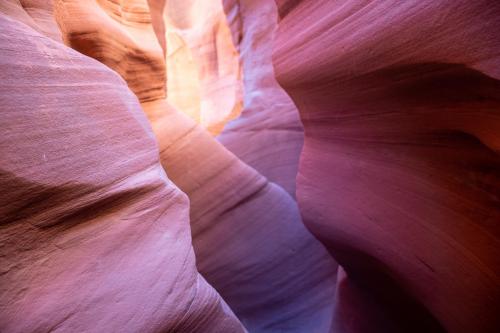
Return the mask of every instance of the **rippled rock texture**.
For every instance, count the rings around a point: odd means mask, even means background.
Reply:
[[[296,203],[288,193],[239,160],[192,120],[176,110],[163,98],[151,99],[142,99],[143,109],[149,116],[158,140],[161,160],[169,177],[189,196],[192,233],[198,268],[203,275],[220,293],[249,330],[278,330],[284,328],[299,332],[313,328],[327,329],[331,319],[336,265],[320,243],[311,236],[302,223]],[[69,22],[77,29],[78,25],[72,24],[71,16],[85,16],[85,4],[78,1],[60,1],[56,6],[58,22]],[[148,24],[147,20],[142,20],[143,27],[142,32],[154,37],[152,24],[158,25],[158,20]],[[126,35],[129,24],[124,14],[116,25],[124,26],[121,34]],[[128,44],[113,49],[123,57],[127,57]],[[70,34],[81,35],[63,27],[63,37],[70,41]],[[159,67],[150,66],[151,77],[160,76]],[[77,49],[92,57],[96,56],[92,49]],[[101,15],[109,15],[109,6],[101,6]],[[214,59],[210,57],[201,58],[207,65]],[[144,8],[145,2],[136,1],[138,8]],[[160,22],[168,22],[170,16],[164,15]],[[65,15],[79,10],[79,15]],[[108,44],[104,38],[96,43]],[[163,6],[165,11],[171,7]],[[107,63],[112,69],[114,64]]]
[[[328,330],[332,316],[337,265],[325,249],[304,227],[295,200],[288,192],[240,160],[193,120],[170,105],[167,99],[169,90],[164,91],[167,79],[163,56],[168,60],[168,52],[162,53],[161,28],[170,17],[166,15],[151,18],[145,1],[107,2],[55,1],[54,14],[65,44],[100,62],[79,56],[102,70],[108,67],[120,74],[137,98],[132,100],[135,112],[140,112],[137,99],[150,121],[159,146],[150,141],[149,150],[159,149],[159,158],[169,178],[158,170],[159,183],[173,181],[189,198],[190,230],[187,225],[187,202],[180,192],[183,201],[172,203],[166,199],[143,197],[130,193],[130,199],[140,205],[135,214],[144,226],[159,224],[158,219],[146,220],[141,215],[153,210],[172,215],[179,210],[185,215],[169,217],[168,225],[182,225],[188,236],[190,231],[196,257],[196,271],[185,251],[191,249],[191,239],[172,233],[173,244],[166,243],[156,251],[158,263],[143,254],[146,264],[153,272],[144,271],[146,277],[165,287],[156,297],[167,300],[161,305],[172,310],[169,318],[153,306],[155,299],[149,300],[146,293],[137,305],[145,312],[134,316],[145,322],[143,327],[126,326],[120,321],[113,322],[112,330],[201,332],[208,330],[223,332],[236,332],[242,329],[240,322],[250,331],[286,331],[296,332]],[[75,80],[75,94],[82,94],[80,102],[92,112],[102,114],[104,126],[114,132],[96,136],[81,130],[71,135],[91,149],[89,139],[104,150],[107,139],[119,146],[134,139],[131,125],[121,121],[120,112],[139,119],[141,114],[133,116],[128,108],[113,107],[111,96],[92,103],[90,97],[103,85],[115,92],[132,96],[121,80],[115,78],[121,85],[110,84],[74,63],[70,66],[54,62],[62,76],[66,66],[80,74],[65,73]],[[76,297],[69,297],[67,301],[76,314],[68,329],[81,328],[96,331],[108,329],[108,318],[116,315],[113,310],[105,309],[102,315],[92,314],[95,318],[88,327],[78,321],[86,320]],[[111,302],[129,287],[144,289],[133,275],[128,276],[110,267],[112,276],[118,275],[123,284],[111,290],[103,289],[94,294]],[[204,278],[203,282],[184,287],[190,280],[185,277],[178,288],[163,281],[173,275],[172,281],[177,281],[175,267],[169,260],[182,263],[181,268],[199,279],[198,270]],[[104,200],[96,199],[96,205],[126,218],[129,204],[117,207],[114,199]],[[289,151],[276,147],[276,156],[292,153],[290,172],[295,171],[300,145]],[[113,152],[109,157],[142,162],[142,156],[131,149],[128,153]],[[89,292],[92,285],[83,277],[81,281],[68,280],[68,288],[79,282],[82,293]],[[114,242],[121,242],[121,237],[137,237],[138,230],[125,228]],[[125,259],[109,259],[121,262],[133,257],[125,244],[115,251],[124,255]],[[101,221],[96,226],[109,225],[113,220],[109,215],[95,211]],[[267,53],[267,68],[258,70],[272,79],[269,49]],[[269,7],[275,11],[270,12],[269,30],[276,27],[276,8]],[[119,177],[134,176],[133,172],[117,164],[123,174]],[[211,286],[221,295],[238,317],[238,321]],[[154,326],[148,316],[164,321],[161,326]],[[210,52],[200,60],[209,64],[213,56]],[[267,128],[275,120],[252,125]],[[164,239],[166,231],[160,228],[155,236]],[[56,318],[47,317],[45,322],[59,325]],[[168,299],[178,299],[177,307],[169,306]],[[13,231],[7,238],[14,241],[20,236]],[[192,309],[181,308],[186,302],[194,304]],[[301,134],[301,127],[297,125],[293,135]],[[271,168],[262,167],[262,172],[274,173]],[[79,85],[92,86],[94,90],[87,91]],[[92,212],[94,208],[83,206],[82,211]],[[264,137],[259,139],[262,146],[269,141]],[[247,126],[262,119],[251,118]],[[115,168],[103,166],[112,175]],[[58,49],[69,52],[63,45],[57,44]],[[81,120],[74,118],[68,122],[79,124]],[[281,91],[276,82],[272,80],[275,90]],[[96,154],[90,157],[99,158],[99,150],[95,148]],[[16,286],[25,287],[25,282],[19,281]],[[64,59],[64,52],[53,52]],[[57,92],[59,85],[48,81],[48,85],[53,84]],[[150,6],[162,7],[162,3],[154,3]],[[74,174],[67,173],[69,183]],[[134,312],[134,306],[130,305],[126,308]],[[287,106],[294,110],[290,99]],[[124,311],[117,305],[114,311]],[[150,139],[149,127],[144,124]],[[137,270],[144,270],[138,262]],[[79,225],[88,225],[84,219]],[[198,298],[205,302],[197,305]],[[125,311],[122,316],[132,316]],[[122,151],[129,151],[125,144]],[[115,131],[121,137],[113,137]],[[41,304],[48,299],[40,298]]]
[[[120,77],[107,67],[42,35],[13,17],[0,14],[1,71],[2,75],[0,90],[2,109],[1,125],[3,133],[1,143],[0,192],[0,332],[77,332],[244,331],[239,321],[214,289],[210,287],[197,271],[190,235],[188,198],[166,176],[160,164],[154,136],[137,100]]]
[[[338,286],[336,318],[340,319],[338,330],[371,331],[361,324],[373,308],[382,309],[390,325],[400,320],[402,325],[391,328],[396,331],[498,332],[499,328],[500,290],[499,232],[500,212],[500,55],[500,4],[496,1],[314,1],[278,1],[281,22],[274,46],[274,63],[278,80],[298,106],[305,129],[305,140],[297,181],[297,196],[302,215],[309,229],[325,244],[347,273],[346,277],[358,292],[346,291],[347,298],[342,297],[342,285]]]
[[[0,102],[2,106],[0,152],[0,332],[329,332],[352,333],[381,332],[497,332],[500,328],[499,196],[500,180],[500,70],[500,6],[494,1],[426,1],[176,0],[6,0],[0,2]]]

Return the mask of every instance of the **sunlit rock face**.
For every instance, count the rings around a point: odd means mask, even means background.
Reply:
[[[54,0],[55,17],[60,28],[65,44],[82,53],[98,60],[113,69],[125,79],[129,87],[142,102],[165,97],[165,81],[164,77],[165,67],[163,51],[156,38],[151,23],[151,18],[146,1],[110,1],[106,0],[78,1],[68,1]]]
[[[193,0],[170,0],[166,1],[148,0],[155,5],[162,8],[162,25],[164,29],[166,45],[166,61],[168,77],[167,84],[167,91],[168,101],[175,107],[188,115],[213,134],[219,134],[226,122],[236,117],[240,114],[242,106],[242,89],[240,61],[231,34],[221,1]]]
[[[114,69],[122,76],[141,101],[148,101],[167,96],[169,103],[189,116],[212,134],[219,134],[225,123],[239,115],[242,105],[241,66],[221,2],[200,0],[194,1],[176,0],[166,1],[149,1],[155,12],[150,16],[148,1],[126,0],[117,1],[99,0],[85,2],[56,0],[56,16],[65,17],[58,20],[66,44],[83,53],[92,56]],[[167,70],[169,79],[165,81],[165,66]],[[82,17],[86,18],[84,23]]]
[[[152,100],[141,99],[143,108],[150,120],[159,143],[160,158],[169,178],[189,196],[192,234],[198,269],[207,281],[219,292],[248,330],[259,332],[273,332],[283,330],[294,332],[327,331],[331,325],[336,277],[336,264],[324,248],[304,227],[295,201],[282,187],[274,183],[240,160],[191,118],[175,109],[163,96]],[[92,48],[85,48],[71,42],[71,35],[80,36],[78,24],[71,17],[78,17],[83,21],[88,12],[84,3],[73,1],[59,1],[56,5],[56,16],[65,40],[80,51],[101,61],[120,73],[120,66],[114,67],[114,63],[106,59],[105,52],[96,54]],[[143,34],[159,35],[158,45],[162,44],[161,32],[168,33],[163,27],[169,14],[165,12],[162,16],[151,15],[154,26],[143,30]],[[125,14],[115,21],[117,26],[124,29],[114,32],[122,42],[121,35],[127,35],[128,23]],[[101,4],[99,13],[91,12],[94,17],[106,16],[103,20],[106,25],[110,14],[107,6]],[[132,8],[144,8],[145,1],[127,2],[128,16],[133,17]],[[129,64],[125,50],[130,49],[126,43],[113,51],[119,52],[124,62]],[[96,33],[91,38],[98,38],[91,43],[102,45],[113,41],[98,39],[104,34]],[[270,53],[266,52],[268,77],[272,77]],[[150,2],[151,8],[170,8],[159,2]],[[159,67],[149,66],[147,70],[153,72],[152,77],[157,77]],[[208,62],[215,57],[212,50],[203,58]],[[274,10],[270,27],[276,26],[276,8]],[[168,63],[169,42],[165,37]],[[175,74],[169,72],[167,67],[168,80]],[[273,80],[275,90],[280,89]],[[241,143],[249,143],[242,138]],[[82,26],[83,31],[88,27]]]
[[[136,98],[118,75],[105,66],[66,47],[37,32],[12,13],[22,13],[22,7],[6,15],[0,12],[0,101],[2,105],[0,153],[0,304],[0,332],[7,332],[234,332],[245,332],[244,328],[215,290],[197,272],[190,234],[188,198],[166,176],[160,164],[154,136]]]
[[[499,234],[500,208],[500,136],[500,3],[496,1],[321,1],[286,1],[278,1],[281,18],[273,55],[277,79],[296,103],[305,127],[305,142],[299,169],[297,195],[301,212],[309,229],[321,239],[346,272],[339,273],[334,328],[341,332],[404,331],[499,332],[500,286]],[[373,318],[374,308],[382,311],[378,317]]]
[[[2,106],[0,150],[0,332],[331,332],[346,333],[393,332],[500,332],[499,226],[500,216],[500,82],[500,3],[484,0],[395,1],[209,0],[6,0],[0,2],[0,102]]]

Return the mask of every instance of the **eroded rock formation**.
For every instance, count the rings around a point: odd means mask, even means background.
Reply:
[[[295,201],[280,187],[272,183],[239,160],[192,120],[176,110],[162,97],[152,101],[143,101],[142,105],[152,124],[158,139],[161,161],[169,176],[190,198],[190,211],[193,241],[197,258],[197,267],[206,279],[220,292],[248,329],[253,331],[287,329],[298,332],[311,329],[328,329],[331,319],[336,265],[319,243],[304,228]],[[63,16],[66,6],[85,6],[79,2],[60,1],[56,6],[58,21],[71,21],[71,17]],[[202,63],[210,64],[213,59],[210,52],[206,58],[199,58]],[[95,55],[92,49],[77,49],[91,56]],[[62,28],[63,34],[66,39],[66,29]],[[82,17],[85,12],[80,12],[77,16]],[[169,56],[167,37],[167,60]],[[101,12],[106,13],[106,5]],[[164,20],[170,15],[164,14]],[[125,44],[122,49],[129,48]],[[171,7],[163,6],[166,10]],[[151,67],[151,71],[158,69]]]
[[[56,41],[61,41],[61,35],[56,23],[53,18],[53,5],[51,0],[4,0],[0,2],[0,12],[5,14],[12,18],[27,25],[46,36]]]
[[[282,187],[295,198],[295,178],[297,173],[298,161],[303,141],[303,130],[295,105],[275,80],[271,59],[272,45],[277,24],[277,7],[272,1],[241,0],[225,0],[224,5],[228,20],[235,40],[239,40],[238,47],[240,54],[243,72],[244,96],[244,107],[240,116],[226,125],[223,132],[216,138],[243,161],[251,166],[269,179]]]
[[[297,195],[302,214],[307,225],[345,269],[349,280],[362,290],[350,304],[337,294],[339,329],[367,332],[359,323],[349,322],[347,314],[354,315],[376,299],[372,308],[388,308],[385,316],[391,324],[399,320],[404,328],[392,328],[397,331],[415,330],[419,332],[444,329],[450,332],[497,332],[499,328],[500,290],[499,232],[500,210],[500,81],[500,4],[495,1],[314,1],[278,1],[281,18],[278,36],[274,45],[274,61],[277,78],[296,103],[305,127],[306,138],[299,168]],[[435,318],[435,327],[421,328],[424,318]]]
[[[164,29],[164,36],[159,36],[160,41],[165,40],[166,44],[166,61],[168,77],[167,84],[167,94],[169,102],[175,107],[188,115],[213,134],[219,134],[226,122],[236,117],[240,114],[242,106],[242,89],[240,60],[226,18],[222,1],[192,0],[149,0],[151,4],[163,9],[158,21]]]
[[[0,59],[2,116],[0,120],[3,133],[0,148],[0,217],[0,332],[80,332],[241,331],[245,331],[229,308],[197,272],[190,234],[188,199],[166,176],[160,164],[154,136],[137,100],[120,77],[105,66],[42,35],[13,17],[0,13]]]
[[[0,158],[0,332],[337,332],[344,333],[393,332],[497,332],[500,328],[500,268],[499,253],[500,190],[500,56],[500,5],[493,1],[415,1],[189,0],[60,0],[50,1],[6,0],[0,2],[0,102],[2,106]]]
[[[295,201],[286,191],[240,161],[191,119],[170,106],[162,94],[154,95],[165,80],[165,71],[157,57],[160,44],[144,48],[136,42],[154,37],[154,29],[145,15],[145,2],[106,3],[102,2],[89,4],[77,1],[56,1],[55,14],[65,42],[77,50],[102,62],[122,75],[142,103],[142,107],[150,119],[158,140],[161,161],[169,177],[189,196],[192,234],[197,260],[196,265],[201,273],[222,295],[250,331],[264,331],[286,330],[298,332],[313,330],[326,331],[330,325],[332,312],[336,265],[321,244],[310,235],[303,225]],[[200,330],[205,323],[194,316],[185,320],[195,331]],[[229,309],[227,318],[213,318],[220,326],[234,319]],[[210,286],[200,285],[204,293],[214,293]],[[221,331],[239,330],[234,322],[232,326]],[[183,246],[189,247],[185,239],[179,239]],[[171,309],[176,314],[184,314],[181,310]],[[152,78],[141,85],[142,78]],[[174,208],[165,206],[166,214]],[[203,293],[195,288],[190,293]],[[82,25],[81,21],[89,21],[89,25]],[[163,265],[159,264],[154,267],[160,270]],[[178,261],[185,258],[179,254]],[[186,292],[179,288],[178,293]]]

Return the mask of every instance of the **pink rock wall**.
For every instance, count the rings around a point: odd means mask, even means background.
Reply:
[[[499,332],[500,298],[499,228],[500,214],[500,56],[500,5],[490,0],[391,1],[213,0],[65,0],[49,1],[7,0],[0,2],[0,103],[2,107],[0,157],[0,332],[338,332],[345,333],[390,332]]]
[[[189,331],[234,332],[245,331],[228,306],[197,272],[190,234],[188,198],[166,176],[159,162],[157,147],[153,134],[136,98],[117,74],[98,62],[82,55],[40,34],[12,16],[0,12],[0,102],[3,108],[0,123],[3,132],[0,148],[0,270],[0,332],[185,332]]]
[[[353,292],[342,293],[342,285],[338,284],[335,326],[340,330],[366,332],[402,321],[392,330],[424,332],[443,329],[450,332],[497,332],[500,328],[500,263],[499,259],[500,183],[500,65],[500,4],[495,1],[358,1],[344,2],[322,1],[277,1],[281,18],[273,56],[278,81],[290,95],[300,111],[306,136],[297,179],[297,196],[302,215],[309,229],[325,244],[347,273]],[[348,319],[356,318],[369,306],[384,310],[389,322],[373,324],[370,329]],[[420,327],[427,319],[430,326]]]
[[[0,12],[1,12],[11,17],[15,17],[16,20],[25,24],[37,31],[56,41],[61,41],[61,34],[53,18],[53,5],[51,0],[5,0],[0,3]]]
[[[170,106],[163,96],[152,99],[152,95],[143,93],[150,83],[160,87],[165,80],[164,67],[151,65],[156,59],[158,47],[138,47],[133,40],[127,38],[134,27],[136,35],[147,40],[154,35],[154,29],[144,11],[144,2],[109,3],[89,4],[72,1],[58,1],[55,5],[55,14],[65,42],[84,54],[95,58],[120,73],[137,96],[150,120],[158,141],[161,161],[170,179],[189,196],[191,228],[197,268],[207,281],[223,296],[248,330],[255,331],[267,331],[284,330],[299,332],[317,330],[323,331],[329,328],[332,314],[336,264],[319,242],[310,235],[303,225],[295,201],[282,189],[239,160],[192,120]],[[204,322],[195,317],[187,321],[194,327],[203,328]],[[147,58],[140,64],[135,62],[137,53],[146,58],[150,49],[152,59]],[[143,86],[139,81],[146,77],[157,78],[162,76],[162,80],[147,80]],[[92,25],[81,25],[88,18]],[[115,34],[105,33],[112,26]],[[139,9],[141,15],[134,13],[133,8]],[[123,65],[112,59],[122,59]],[[102,45],[102,47],[86,47],[89,45]],[[139,76],[132,75],[138,70]]]
[[[271,59],[272,47],[278,19],[277,8],[274,2],[268,1],[225,0],[224,5],[234,38],[239,50],[243,72],[243,84],[244,88],[243,109],[240,116],[226,125],[223,132],[216,138],[229,150],[269,179],[282,187],[295,198],[295,181],[298,165],[298,161],[303,141],[303,130],[296,107],[276,81]]]
[[[159,141],[162,163],[171,179],[189,196],[191,207],[191,227],[198,269],[207,280],[225,299],[249,331],[263,332],[284,330],[292,332],[324,331],[329,329],[333,308],[336,265],[318,241],[312,237],[303,225],[295,201],[280,187],[273,183],[239,160],[205,131],[193,123],[191,119],[171,108],[163,101],[142,104],[147,114],[161,113],[160,117],[153,121],[153,127]]]

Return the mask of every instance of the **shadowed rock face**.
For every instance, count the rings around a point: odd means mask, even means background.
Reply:
[[[0,332],[329,332],[352,333],[383,332],[499,332],[500,299],[499,227],[500,215],[500,57],[500,4],[485,0],[395,1],[211,0],[65,0],[49,1],[7,0],[0,3],[0,102],[2,106],[0,155]]]
[[[0,148],[0,217],[0,332],[111,332],[126,331],[135,332],[194,331],[202,329],[214,332],[245,331],[229,308],[197,272],[190,234],[188,201],[186,196],[168,180],[160,164],[154,136],[137,100],[120,77],[103,65],[68,48],[38,33],[28,26],[2,13],[0,17],[0,59],[2,116],[0,122],[3,132]]]
[[[159,142],[161,161],[169,176],[190,197],[191,209],[190,213],[193,241],[197,259],[197,267],[210,284],[222,295],[249,331],[272,332],[283,330],[292,332],[325,331],[330,326],[333,307],[336,265],[318,241],[311,236],[302,223],[296,203],[282,188],[268,180],[235,157],[205,131],[193,124],[192,120],[168,106],[165,101],[142,104],[147,114],[162,112],[162,116],[152,123]]]
[[[277,9],[274,1],[238,0],[224,0],[224,6],[231,29],[239,50],[243,72],[244,94],[244,107],[240,116],[226,125],[223,132],[216,138],[227,148],[241,159],[272,181],[284,188],[291,196],[295,197],[295,178],[297,173],[298,161],[303,141],[303,130],[296,107],[276,81],[271,60],[272,46],[277,25]]]
[[[138,41],[155,38],[154,28],[150,25],[144,7],[145,1],[125,2],[121,4],[100,2],[91,4],[71,1],[56,1],[55,14],[64,41],[79,51],[102,62],[123,76],[142,104],[143,109],[149,117],[158,141],[161,162],[170,178],[189,196],[191,228],[197,269],[231,307],[248,330],[255,331],[325,331],[330,327],[334,297],[336,264],[326,250],[303,226],[296,203],[287,192],[238,159],[191,119],[170,106],[163,96],[151,94],[165,82],[164,67],[154,65],[160,44],[141,47]],[[194,332],[213,329],[222,332],[236,332],[242,329],[229,308],[226,315],[218,313],[225,305],[210,285],[185,278],[179,288],[165,283],[165,290],[155,290],[164,298],[162,292],[177,297],[187,292],[186,297],[179,301],[178,307],[172,307],[167,303],[161,305],[172,310],[172,321],[186,327],[161,326],[167,331]],[[156,209],[164,214],[173,214],[178,210],[186,214],[186,198],[179,192],[184,201],[174,204],[163,198],[151,198],[151,202],[144,208],[146,197],[131,184],[131,190],[109,198],[96,198],[92,205],[81,207],[64,206],[70,216],[63,224],[67,226],[76,218],[78,225],[84,227],[88,222],[79,215],[98,219],[97,226],[109,224],[110,204],[117,213],[131,206],[130,200],[137,200],[139,207],[131,214],[140,220],[145,211]],[[182,237],[172,232],[172,244],[165,244],[165,262],[150,262],[152,272],[146,275],[161,285],[165,277],[155,275],[156,270],[171,272],[167,258],[182,263],[192,264],[192,252],[186,260],[185,249],[191,249],[186,215],[171,217],[168,223],[184,225]],[[132,98],[132,110],[113,108],[105,102],[106,96],[94,103],[89,103],[89,97],[83,96],[81,102],[93,112],[103,112],[103,117],[111,112],[124,112],[130,116],[139,117],[137,102],[119,79],[120,86],[108,85]],[[111,140],[118,147],[134,138],[130,123],[125,122],[115,125],[113,118],[104,124],[113,133],[117,132],[119,137],[99,135],[98,139]],[[166,315],[147,305],[142,316],[146,326],[150,316],[158,320],[166,320]],[[141,162],[141,155],[125,147],[116,158]],[[132,275],[124,275],[123,288],[147,288],[137,282]],[[194,309],[178,308],[196,296],[207,300],[203,306],[193,302]],[[80,190],[62,190],[60,197],[79,197]],[[137,237],[138,230],[124,228],[121,237]],[[82,70],[82,77],[65,72],[78,83],[90,72]],[[126,253],[128,247],[125,243],[120,249],[125,261],[133,256]],[[112,309],[107,309],[104,317],[97,315],[96,323],[114,314]],[[154,236],[163,239],[168,229],[165,225]],[[77,140],[83,140],[88,133],[82,131],[74,134]],[[157,329],[157,327],[131,327],[130,331]],[[113,329],[124,329],[124,322],[115,322]],[[138,53],[146,57],[151,51],[151,56],[136,63]],[[120,219],[126,219],[132,225],[136,220],[120,214]],[[127,177],[132,171],[123,168],[121,177]],[[159,181],[166,181],[165,175],[158,170]],[[97,295],[114,299],[114,290],[108,290],[109,296]],[[49,209],[42,205],[34,209],[42,212]],[[150,303],[146,297],[135,306]],[[41,200],[53,194],[42,192]],[[82,292],[88,290],[85,280],[81,288]],[[185,269],[198,278],[197,271]],[[80,119],[67,119],[79,125]],[[134,304],[129,304],[128,311],[134,311]],[[18,235],[13,232],[8,238],[14,239]],[[141,85],[142,78],[152,78]],[[97,189],[88,189],[91,196]],[[207,325],[206,320],[214,320],[213,324]],[[67,300],[71,306],[76,298]],[[105,145],[99,140],[94,145]],[[95,83],[106,84],[105,79]],[[101,89],[97,85],[91,92]],[[99,64],[83,57],[94,65]],[[24,190],[19,196],[27,196]],[[88,19],[89,25],[81,24]],[[96,331],[100,326],[89,328]],[[75,326],[81,318],[77,316]],[[70,180],[74,175],[68,174]]]
[[[173,108],[163,98],[142,104],[151,121],[159,142],[161,161],[169,176],[190,198],[190,211],[193,241],[197,258],[197,267],[203,275],[221,294],[250,331],[273,331],[283,329],[299,332],[315,329],[324,330],[329,327],[331,319],[336,265],[323,248],[304,228],[295,202],[281,187],[269,182],[266,178],[239,160],[192,120]],[[203,61],[210,62],[213,58],[209,53]],[[165,21],[170,16],[164,12]]]
[[[343,278],[347,284],[338,283],[335,327],[341,331],[368,332],[379,327],[381,331],[403,331],[495,332],[499,330],[500,288],[499,233],[500,209],[500,136],[500,37],[497,32],[500,25],[500,4],[495,1],[367,1],[347,2],[317,1],[313,6],[305,1],[278,1],[281,18],[279,30],[274,46],[274,64],[278,80],[298,106],[305,129],[305,140],[297,181],[297,199],[307,226],[326,246],[347,272]],[[368,329],[358,322],[352,322],[348,318],[360,318],[373,327]],[[370,318],[373,308],[384,309],[381,316]]]

